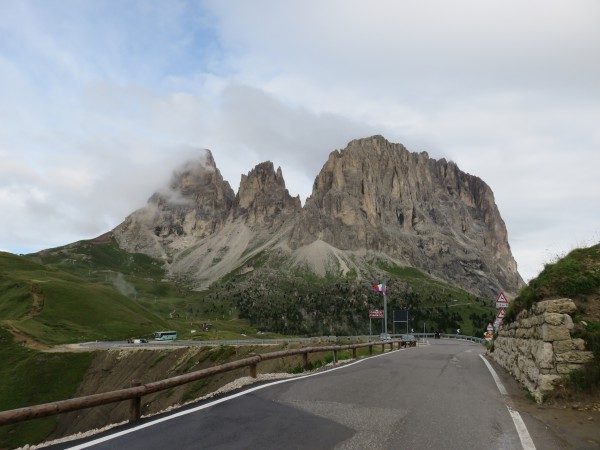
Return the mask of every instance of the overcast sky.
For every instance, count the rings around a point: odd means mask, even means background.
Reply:
[[[378,134],[429,156],[454,160],[462,170],[479,176],[491,186],[508,229],[509,240],[521,273],[526,280],[538,273],[545,263],[575,247],[600,242],[600,2],[595,0],[473,1],[239,1],[215,2],[1,0],[0,11],[0,249],[21,254],[96,236],[111,229],[163,184],[174,167],[209,147],[224,177],[237,189],[241,175],[266,158],[281,166],[289,190],[305,199],[329,152],[355,138]]]

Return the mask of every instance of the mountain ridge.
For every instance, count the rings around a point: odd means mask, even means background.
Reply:
[[[221,175],[210,150],[202,160],[186,164],[174,174],[167,192],[153,194],[145,207],[133,213],[111,232],[121,247],[127,251],[144,253],[163,260],[171,276],[184,278],[200,290],[243,265],[258,253],[265,252],[283,261],[282,270],[303,266],[321,276],[330,273],[346,274],[351,271],[364,278],[374,276],[367,263],[379,260],[402,266],[416,267],[433,276],[460,286],[479,295],[490,296],[501,289],[514,294],[523,284],[510,250],[505,225],[496,206],[491,188],[479,178],[462,172],[455,163],[429,158],[426,152],[412,153],[400,144],[391,143],[380,135],[351,141],[344,149],[332,151],[314,182],[312,194],[302,207],[299,197],[292,197],[286,188],[281,168],[275,169],[270,161],[261,163],[241,178],[239,191],[235,193]]]

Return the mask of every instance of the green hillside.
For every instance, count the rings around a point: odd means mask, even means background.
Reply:
[[[248,319],[252,325],[260,329],[287,334],[316,335],[335,335],[364,334],[369,332],[368,310],[382,307],[382,296],[371,293],[370,283],[365,278],[359,279],[353,271],[344,276],[338,273],[319,277],[306,270],[287,267],[285,261],[259,254],[245,265],[213,285],[206,297],[216,302],[222,299],[233,301],[239,311],[240,317]],[[409,308],[410,314],[409,329],[434,331],[439,330],[454,334],[459,327],[462,333],[472,335],[482,335],[487,324],[493,320],[495,311],[491,305],[491,299],[481,299],[465,291],[433,278],[414,268],[396,266],[373,261],[371,279],[388,279],[388,310]],[[379,333],[382,320],[373,320],[373,333]],[[392,313],[389,317],[388,330],[393,331]],[[397,330],[405,332],[407,326],[403,325]]]
[[[230,338],[257,337],[257,330],[286,335],[359,334],[368,333],[368,310],[382,306],[380,297],[370,293],[369,283],[352,272],[343,277],[340,273],[319,277],[306,270],[292,267],[276,255],[261,253],[204,291],[191,291],[184,280],[175,280],[167,278],[160,261],[141,254],[131,254],[121,249],[113,238],[107,235],[93,240],[78,242],[64,247],[43,251],[29,257],[52,268],[67,272],[95,283],[117,289],[137,303],[166,321],[184,337],[205,338]],[[411,319],[410,328],[454,332],[459,328],[464,334],[481,335],[495,312],[491,305],[491,299],[480,299],[465,291],[433,278],[414,268],[394,266],[380,261],[373,261],[371,269],[373,276],[388,279],[390,309],[410,308]],[[211,322],[212,328],[207,332],[200,331],[203,322]],[[373,332],[379,331],[380,321],[373,321]],[[390,315],[389,330],[393,328]]]
[[[0,327],[0,395],[0,411],[69,398],[74,395],[86,372],[95,354],[89,352],[79,353],[44,353],[28,349],[15,343],[12,336],[5,330]],[[53,416],[0,427],[0,448],[6,447],[11,448],[43,440],[55,428],[57,421],[57,416]]]
[[[6,253],[0,253],[0,322],[2,326],[25,338],[29,337],[38,342],[46,344],[53,344],[101,339],[122,339],[137,335],[147,334],[157,329],[168,327],[166,322],[136,302],[109,286],[80,277],[55,268],[36,263],[27,258]]]
[[[272,335],[256,335],[257,331],[247,320],[239,319],[236,306],[232,300],[226,296],[212,295],[210,291],[199,292],[190,289],[185,280],[174,280],[167,277],[162,262],[142,254],[133,254],[120,249],[116,241],[107,235],[91,240],[81,241],[62,247],[46,250],[27,257],[52,269],[56,269],[71,274],[112,290],[116,290],[159,318],[167,324],[159,327],[177,330],[181,339],[242,339],[246,337],[275,337]],[[211,323],[209,331],[202,330],[202,323]],[[146,336],[150,333],[146,331],[142,336]]]
[[[534,303],[544,299],[566,297],[573,299],[582,313],[598,316],[598,304],[592,299],[600,294],[600,244],[586,248],[576,249],[554,263],[546,264],[542,272],[528,283],[514,300],[507,311],[506,320],[513,320],[521,310],[530,308]]]

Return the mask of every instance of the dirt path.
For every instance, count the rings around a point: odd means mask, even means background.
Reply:
[[[12,334],[15,343],[21,344],[28,348],[39,351],[48,351],[52,349],[50,346],[40,343],[18,329],[12,320],[5,320],[1,322],[1,323],[4,328]]]

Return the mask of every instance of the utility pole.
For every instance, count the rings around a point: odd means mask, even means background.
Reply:
[[[384,283],[383,289],[384,309],[384,332],[387,336],[388,331],[387,328],[387,298],[386,291],[387,287]]]

